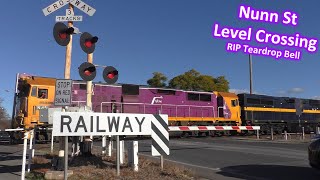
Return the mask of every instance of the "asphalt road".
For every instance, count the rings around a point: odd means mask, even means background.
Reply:
[[[230,180],[241,179],[251,179],[264,180],[268,179],[275,180],[282,180],[286,179],[295,180],[304,180],[302,179],[313,180],[320,180],[320,172],[309,167],[307,152],[308,143],[282,143],[260,142],[253,140],[244,140],[232,139],[228,137],[224,137],[220,138],[201,138],[175,139],[170,140],[170,155],[164,158],[167,160],[181,164],[193,169],[195,172],[208,179]],[[146,155],[150,156],[150,145],[151,141],[139,141],[139,152]]]
[[[264,142],[253,140],[241,140],[229,137],[222,137],[218,138],[200,138],[170,139],[170,155],[165,157],[165,162],[168,161],[174,162],[190,168],[203,177],[208,179],[223,180],[251,179],[264,180],[268,179],[275,180],[282,180],[286,179],[295,180],[307,180],[320,179],[320,172],[309,167],[307,153],[307,143],[272,143],[268,141]],[[13,180],[20,179],[22,156],[22,145],[6,145],[0,144],[0,179]],[[139,154],[150,157],[151,140],[141,140],[139,143]],[[101,142],[95,142],[94,146],[101,146]]]
[[[22,159],[23,145],[12,145],[0,144],[0,179],[7,180],[16,180],[21,179]]]

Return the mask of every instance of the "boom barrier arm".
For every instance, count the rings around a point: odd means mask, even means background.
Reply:
[[[260,126],[168,126],[168,131],[171,132],[188,131],[221,131],[238,130],[254,130],[252,131],[260,130]]]

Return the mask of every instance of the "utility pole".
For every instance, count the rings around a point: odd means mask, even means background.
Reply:
[[[250,81],[250,94],[254,93],[253,92],[252,87],[252,56],[253,55],[249,54],[249,67]],[[251,125],[253,122],[253,111],[251,111]]]
[[[249,65],[250,79],[250,94],[254,93],[253,92],[252,87],[253,89],[252,82],[252,56],[253,55],[249,54]]]

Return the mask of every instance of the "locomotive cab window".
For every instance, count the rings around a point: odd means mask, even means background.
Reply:
[[[200,101],[212,102],[211,101],[211,95],[209,94],[200,94]]]
[[[31,96],[33,97],[37,97],[37,86],[33,86],[31,92]]]
[[[238,101],[236,100],[231,100],[231,103],[232,107],[236,107],[238,105]]]
[[[158,94],[169,95],[175,95],[176,91],[172,90],[168,90],[158,89],[157,92]]]
[[[38,98],[43,99],[48,99],[48,89],[38,89]]]
[[[189,93],[188,94],[188,100],[191,101],[199,101],[199,94]]]

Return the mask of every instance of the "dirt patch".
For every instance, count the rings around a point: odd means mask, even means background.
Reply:
[[[139,159],[139,171],[137,172],[133,171],[133,168],[128,166],[127,159],[127,155],[125,155],[125,160],[120,169],[120,176],[117,176],[116,167],[115,153],[114,151],[111,157],[105,156],[101,156],[100,151],[93,149],[93,155],[88,157],[78,156],[69,159],[69,170],[73,170],[73,175],[67,179],[74,180],[83,180],[81,179],[90,180],[104,179],[117,180],[139,180],[143,179],[166,180],[181,180],[198,179],[195,174],[195,173],[185,167],[168,162],[165,162],[163,171],[161,169],[159,161],[140,156]],[[44,179],[45,172],[51,169],[51,160],[55,154],[47,154],[40,156],[35,156],[32,161],[33,162],[32,169],[31,173],[27,173],[27,179]]]
[[[46,157],[48,156],[35,156],[32,160],[32,164],[46,164],[50,162],[48,158]]]

